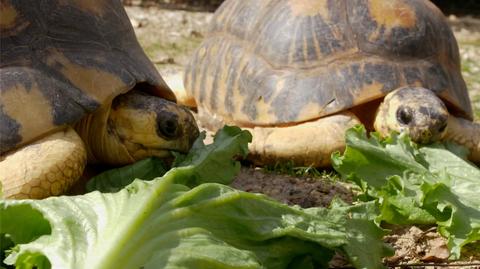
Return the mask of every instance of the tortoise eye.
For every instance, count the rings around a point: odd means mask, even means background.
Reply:
[[[411,123],[413,118],[413,112],[411,108],[402,106],[399,108],[398,109],[396,115],[398,122],[403,125],[407,125]]]
[[[158,123],[158,128],[163,136],[171,139],[177,137],[178,129],[178,124],[176,120],[171,118],[167,118],[169,119],[161,119]]]

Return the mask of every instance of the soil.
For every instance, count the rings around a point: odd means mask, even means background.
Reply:
[[[156,6],[145,7],[131,6],[126,8],[140,43],[163,77],[172,88],[181,87],[183,67],[194,50],[201,42],[212,14],[211,12],[196,12],[181,10],[162,9]],[[353,186],[338,180],[334,173],[330,171],[324,172],[314,175],[308,173],[300,173],[307,175],[297,176],[293,173],[287,174],[256,167],[244,166],[232,186],[246,191],[264,193],[282,202],[289,204],[296,204],[303,207],[322,206],[328,206],[333,197],[338,197],[347,202],[352,202],[355,190]],[[395,248],[395,255],[385,259],[385,263],[393,267],[403,264],[412,264],[419,263],[424,265],[411,266],[417,268],[426,268],[425,263],[438,263],[446,266],[448,254],[445,241],[437,232],[435,227],[388,227],[393,232],[384,239]],[[480,121],[480,19],[471,17],[456,17],[451,14],[448,18],[459,44],[462,63],[462,72],[468,86],[476,121]],[[457,261],[457,265],[451,264],[451,268],[480,268],[480,242],[466,247],[461,260]],[[331,266],[345,266],[344,261],[341,257]]]

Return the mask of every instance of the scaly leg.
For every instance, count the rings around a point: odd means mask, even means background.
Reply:
[[[326,167],[331,166],[331,154],[335,151],[343,151],[345,147],[345,131],[350,128],[361,123],[353,113],[347,112],[342,113],[322,118],[315,121],[306,122],[295,125],[282,127],[255,127],[247,130],[251,131],[253,136],[253,140],[249,147],[250,153],[249,158],[255,163],[260,165],[267,164],[275,164],[275,162],[286,162],[291,161],[294,165],[301,166]]]
[[[83,142],[77,134],[72,128],[54,133],[5,155],[0,158],[0,178],[3,188],[3,198],[23,199],[28,198],[39,199],[54,195],[58,195],[62,194],[71,187],[76,180],[81,176],[86,164],[86,151]]]

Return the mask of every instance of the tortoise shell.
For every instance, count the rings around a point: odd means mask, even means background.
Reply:
[[[175,97],[146,56],[137,41],[133,29],[120,0],[53,0],[41,1],[19,0],[12,1],[7,0],[0,3],[1,60],[0,65],[0,154],[78,121],[87,114],[93,112],[103,105],[109,105],[114,97],[136,87],[158,96],[175,101]]]
[[[214,15],[206,38],[194,54],[186,69],[185,88],[201,108],[221,117],[227,122],[248,126],[255,125],[273,126],[307,121],[338,112],[380,98],[397,88],[408,85],[426,87],[444,99],[454,115],[472,119],[472,110],[465,83],[460,72],[460,63],[457,43],[442,13],[429,0],[285,0],[245,1],[226,0]]]

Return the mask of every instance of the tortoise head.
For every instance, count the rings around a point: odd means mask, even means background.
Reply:
[[[125,165],[151,156],[162,158],[171,156],[171,151],[180,152],[187,152],[199,134],[199,131],[192,113],[186,108],[170,100],[135,89],[114,98],[110,106],[106,106],[82,119],[75,128],[86,144],[89,162],[116,165]]]
[[[407,132],[413,141],[421,144],[430,143],[439,140],[444,134],[446,129],[449,113],[444,103],[433,91],[420,87],[402,87],[391,92],[386,96],[377,111],[374,126],[376,130],[385,136],[390,134],[391,131],[403,132]]]
[[[198,128],[194,118],[190,111],[186,108],[166,99],[150,95],[140,91],[134,90],[117,97],[113,100],[109,117],[107,123],[107,132],[120,142],[121,146],[125,147],[131,157],[135,160],[139,160],[150,156],[163,157],[168,157],[171,151],[182,152],[184,153],[188,151],[199,134]]]

